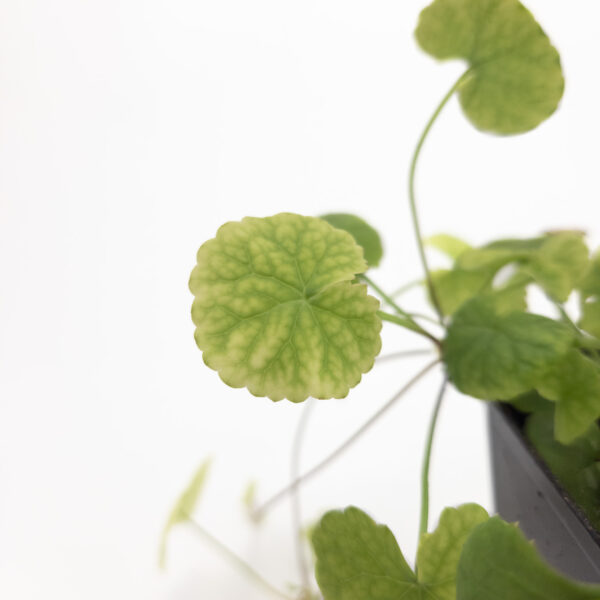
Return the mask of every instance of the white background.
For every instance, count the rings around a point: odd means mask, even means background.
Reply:
[[[289,0],[2,0],[0,14],[0,597],[10,599],[256,599],[264,597],[183,528],[173,533],[166,575],[155,568],[159,534],[171,504],[199,462],[210,453],[216,460],[197,518],[279,584],[297,580],[287,502],[280,506],[258,531],[246,522],[239,500],[247,480],[257,478],[262,499],[288,478],[289,446],[301,407],[252,397],[244,390],[228,390],[204,364],[194,344],[187,281],[198,248],[226,220],[291,211],[309,214],[344,210],[365,216],[383,233],[388,257],[373,277],[391,288],[420,275],[407,205],[406,174],[411,150],[430,112],[461,71],[461,64],[439,65],[418,50],[411,36],[422,1]],[[600,233],[598,31],[598,0],[531,0],[529,5],[561,52],[568,85],[560,111],[532,134],[502,139],[482,135],[468,124],[453,100],[436,126],[423,155],[417,183],[425,234],[449,230],[475,243],[503,235],[527,236],[552,227],[584,227],[597,244]],[[324,509],[356,504],[392,527],[409,559],[415,550],[421,448],[440,373],[420,385],[351,451],[303,490],[305,521],[312,522]],[[484,408],[452,392],[444,405],[432,472],[432,512],[434,519],[444,505],[476,500],[492,508]],[[308,468],[380,405],[428,359],[378,365],[344,401],[320,402],[313,414],[302,462]],[[389,334],[386,327],[384,352],[424,346],[415,336]]]

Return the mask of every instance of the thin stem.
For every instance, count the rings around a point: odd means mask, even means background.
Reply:
[[[290,485],[288,485],[275,494],[254,511],[254,519],[261,519],[266,512],[292,491],[295,487],[304,483],[315,476],[336,459],[348,448],[355,442],[381,417],[407,392],[423,377],[441,361],[437,358],[428,364],[410,380],[343,443],[315,466],[304,474],[295,479]]]
[[[299,488],[298,484],[301,450],[310,414],[314,405],[313,399],[308,399],[301,415],[294,438],[291,457],[291,468],[290,470],[292,483],[291,492],[292,518],[295,535],[295,549],[302,585],[305,590],[308,590],[310,586],[310,571],[306,558],[302,541],[302,515]]]
[[[412,350],[400,351],[378,356],[376,359],[376,364],[381,364],[381,363],[401,358],[405,358],[425,355],[429,355],[432,353],[432,349],[416,349]]]
[[[197,522],[188,515],[189,519],[189,523],[194,529],[200,535],[226,560],[241,571],[256,584],[272,595],[284,600],[293,600],[292,598],[275,587],[260,574],[250,565],[216,538]]]
[[[442,401],[447,387],[448,379],[447,375],[445,375],[437,397],[430,423],[426,444],[422,468],[421,485],[422,490],[421,503],[421,510],[419,534],[419,540],[428,531],[429,500],[429,474],[432,448],[435,431]]]
[[[438,326],[441,324],[435,319],[428,315],[422,313],[416,312],[410,312],[409,315],[412,319],[419,318],[425,320],[434,324]]]
[[[443,324],[443,313],[434,287],[425,252],[419,220],[416,206],[415,191],[415,176],[418,160],[423,146],[428,134],[440,113],[451,97],[457,91],[464,81],[469,72],[468,70],[458,79],[441,101],[426,125],[419,139],[412,158],[409,174],[409,197],[412,220],[421,261],[425,274],[428,288],[430,293],[431,299],[439,318],[440,324]]]
[[[362,274],[357,277],[364,281],[373,288],[373,289],[384,301],[387,304],[391,307],[398,313],[406,317],[409,317],[409,314],[405,311],[394,301],[392,297],[385,293],[375,282],[365,275]]]
[[[378,311],[377,314],[382,320],[390,322],[408,329],[428,338],[436,345],[438,349],[441,349],[441,343],[439,339],[419,325],[410,318],[406,318],[401,316],[390,314],[383,311]]]

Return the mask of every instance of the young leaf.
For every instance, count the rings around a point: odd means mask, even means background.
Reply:
[[[423,536],[419,546],[417,559],[418,569],[418,580],[429,592],[429,597],[441,600],[456,600],[456,577],[457,567],[462,549],[466,539],[475,527],[489,518],[487,511],[477,504],[466,504],[456,508],[447,508],[442,512],[439,523],[435,531]]]
[[[594,300],[583,304],[582,311],[582,316],[579,324],[581,328],[597,338],[600,338],[600,300]]]
[[[211,459],[206,459],[200,466],[194,475],[186,488],[179,497],[171,512],[163,531],[159,551],[159,564],[161,568],[164,568],[166,560],[166,547],[168,536],[172,527],[180,523],[188,521],[193,513],[205,483],[211,463]]]
[[[470,245],[457,237],[447,234],[437,234],[424,240],[424,243],[429,246],[433,247],[455,260],[465,251],[471,249]]]
[[[432,281],[441,310],[444,315],[451,315],[467,301],[490,287],[493,276],[493,273],[483,270],[471,270],[453,269],[451,270],[440,270],[432,272]]]
[[[439,60],[461,58],[469,63],[469,76],[459,90],[459,98],[465,114],[478,129],[501,134],[512,134],[524,132],[534,128],[551,115],[556,109],[563,93],[564,81],[558,53],[530,12],[517,0],[434,0],[421,14],[416,32],[416,38],[422,49]]]
[[[451,380],[461,392],[481,399],[492,400],[508,400],[535,387],[543,373],[561,357],[565,355],[573,344],[573,335],[566,325],[538,315],[514,312],[504,314],[497,312],[492,301],[481,298],[475,298],[462,306],[452,320],[444,345],[444,357]]]
[[[551,569],[540,557],[534,545],[527,541],[516,525],[506,523],[496,516],[476,527],[466,541],[458,564],[457,583],[457,600],[481,600],[491,598],[506,600],[600,600],[600,586],[582,584],[569,580]]]
[[[312,540],[317,559],[316,568],[316,578],[325,600],[388,600],[392,598],[402,598],[406,600],[417,600],[420,596],[416,588],[417,581],[416,577],[406,562],[391,531],[386,526],[377,524],[365,513],[356,507],[350,507],[343,511],[331,511],[324,515],[313,534]]]
[[[572,349],[547,369],[536,386],[541,395],[548,399],[556,402],[555,421],[555,434],[558,441],[564,444],[568,444],[587,431],[590,426],[600,415],[600,369],[596,364],[587,358],[578,350]]]
[[[418,552],[418,577],[408,566],[393,535],[387,527],[377,524],[361,510],[351,507],[343,511],[333,511],[326,514],[314,531],[312,540],[317,559],[316,576],[325,600],[388,600],[401,597],[405,600],[420,600],[425,597],[435,600],[455,600],[455,575],[462,546],[470,531],[489,516],[484,509],[472,503],[456,508],[446,509],[442,514],[438,527],[434,532],[423,537]]]
[[[600,428],[594,422],[585,433],[570,444],[566,445],[562,444],[555,439],[554,430],[554,412],[551,405],[549,409],[536,412],[527,419],[525,426],[525,434],[561,484],[584,511],[596,528],[600,530],[600,505],[598,501],[600,493]]]
[[[377,314],[379,302],[367,294],[366,286],[352,284],[350,280],[367,269],[362,251],[349,233],[336,229],[321,219],[285,213],[267,218],[248,218],[222,226],[214,239],[207,241],[198,251],[197,262],[190,279],[190,289],[195,297],[191,315],[196,326],[195,338],[206,364],[217,371],[224,382],[233,387],[247,387],[252,394],[278,400],[285,398],[298,403],[310,396],[318,398],[343,398],[372,366],[381,346],[380,336],[381,322]]]
[[[383,248],[380,236],[377,231],[364,220],[352,214],[338,213],[324,215],[320,217],[334,227],[340,229],[345,230],[353,236],[357,244],[363,248],[364,257],[370,267],[374,267],[378,266],[383,255]]]

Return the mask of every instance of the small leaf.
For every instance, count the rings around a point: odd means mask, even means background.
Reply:
[[[554,475],[575,501],[584,511],[596,528],[600,530],[600,505],[598,501],[600,493],[600,428],[595,423],[581,436],[568,445],[562,444],[555,439],[554,430],[554,412],[550,404],[550,409],[538,411],[527,419],[525,426],[526,436],[549,467]]]
[[[581,328],[597,338],[600,338],[600,300],[583,303],[582,312],[582,316],[579,324]]]
[[[417,560],[419,581],[430,593],[430,597],[441,600],[456,600],[456,579],[457,567],[464,543],[471,532],[475,527],[489,518],[487,511],[477,504],[466,504],[456,508],[447,508],[442,512],[439,523],[435,531],[424,536],[419,545]]]
[[[423,50],[440,60],[460,58],[467,60],[469,67],[469,76],[459,90],[459,99],[465,114],[478,129],[503,134],[512,134],[524,132],[534,128],[551,115],[556,109],[563,94],[564,81],[558,53],[530,12],[517,0],[436,0],[421,12],[416,34],[417,40]]]
[[[381,347],[381,321],[377,314],[380,302],[367,294],[367,286],[350,283],[352,279],[367,268],[361,249],[347,232],[334,228],[322,219],[284,213],[268,218],[249,218],[222,226],[214,239],[208,241],[198,250],[197,264],[190,277],[190,288],[195,297],[191,313],[196,327],[195,338],[206,364],[217,371],[224,382],[233,387],[247,387],[252,394],[278,400],[285,398],[297,403],[311,396],[318,398],[342,398],[360,381],[362,374],[370,370]]]
[[[165,526],[162,535],[159,552],[159,564],[161,568],[164,568],[166,560],[166,547],[168,536],[172,527],[180,523],[188,521],[193,513],[204,486],[210,468],[211,460],[207,458],[200,466],[194,475],[186,488],[179,497],[173,508]]]
[[[455,315],[444,343],[444,359],[447,365],[450,378],[461,392],[481,399],[492,400],[508,400],[535,387],[543,373],[570,349],[573,344],[573,335],[567,326],[542,316],[516,312],[499,315],[491,301],[480,298],[475,298],[464,305]]]
[[[324,220],[334,227],[346,231],[352,235],[358,245],[363,248],[364,257],[370,267],[375,267],[379,265],[383,255],[383,248],[381,239],[377,231],[364,220],[352,214],[340,213],[334,213],[321,216],[320,218]]]
[[[600,415],[600,369],[596,364],[584,356],[580,351],[573,349],[553,364],[541,377],[536,386],[541,395],[550,400],[557,402],[555,417],[555,433],[558,441],[567,444],[587,431],[589,427]]]
[[[416,587],[416,577],[406,562],[391,531],[385,526],[376,524],[367,514],[357,508],[350,507],[343,511],[333,511],[326,513],[313,533],[312,542],[317,557],[316,570],[316,578],[325,600],[388,600],[392,598],[402,598],[406,600],[418,600],[419,596]]]
[[[509,400],[510,404],[520,412],[528,414],[544,411],[553,411],[553,404],[548,400],[544,398],[535,390],[532,390]]]
[[[469,244],[454,236],[441,233],[443,234],[437,234],[424,240],[424,243],[429,246],[433,247],[455,260],[464,252],[472,248]]]
[[[551,569],[540,557],[534,545],[528,542],[516,525],[509,524],[494,516],[476,527],[470,535],[465,544],[459,561],[457,579],[457,600],[481,600],[492,598],[512,600],[600,600],[600,586],[582,584],[569,580]]]

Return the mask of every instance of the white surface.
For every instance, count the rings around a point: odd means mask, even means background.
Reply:
[[[365,215],[385,237],[387,258],[374,277],[391,288],[420,274],[406,200],[406,170],[413,145],[432,109],[460,71],[460,64],[440,66],[417,50],[411,36],[422,1],[148,0],[1,0],[0,35],[0,597],[15,600],[263,598],[186,531],[173,534],[168,574],[156,571],[157,539],[170,505],[200,460],[212,453],[217,459],[198,518],[277,582],[296,579],[287,504],[281,506],[258,533],[243,520],[238,499],[248,478],[258,477],[263,498],[288,478],[289,444],[300,407],[250,397],[244,390],[228,390],[202,362],[193,340],[187,280],[197,248],[223,221],[287,210],[309,214],[345,210]],[[526,236],[551,227],[584,227],[599,242],[598,118],[597,27],[600,11],[597,1],[532,0],[528,4],[561,50],[568,87],[558,115],[529,135],[501,140],[482,135],[466,123],[455,101],[446,109],[423,154],[418,183],[424,232],[451,231],[477,243],[506,234]],[[302,492],[307,522],[326,508],[357,504],[394,529],[408,557],[415,553],[421,445],[440,374],[422,384],[355,448]],[[432,519],[444,505],[476,500],[490,507],[488,457],[483,406],[452,393],[445,404],[435,450],[432,483]],[[363,420],[424,362],[420,360],[378,366],[345,401],[320,403],[313,415],[303,462],[308,467]],[[417,338],[386,333],[384,352],[422,345]]]

